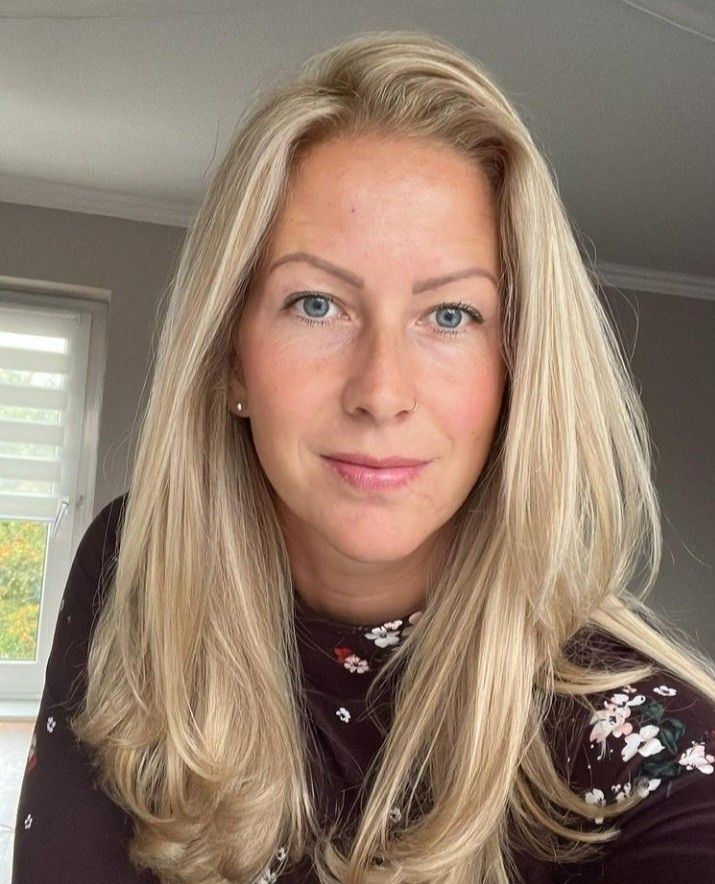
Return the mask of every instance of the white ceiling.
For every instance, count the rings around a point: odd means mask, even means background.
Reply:
[[[515,104],[553,170],[564,203],[592,258],[602,265],[626,265],[641,275],[666,270],[701,296],[713,297],[715,283],[713,146],[715,142],[715,0],[640,0],[382,0],[44,0],[0,0],[0,201],[49,206],[180,225],[188,225],[210,175],[226,147],[246,102],[279,77],[290,77],[308,55],[362,30],[409,29],[431,32],[464,49],[491,73]]]

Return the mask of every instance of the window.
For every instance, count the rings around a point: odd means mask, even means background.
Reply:
[[[104,374],[108,292],[25,282],[10,286],[0,280],[0,717],[21,713],[36,714],[44,683],[45,672],[65,584],[76,547],[92,517],[99,422]]]

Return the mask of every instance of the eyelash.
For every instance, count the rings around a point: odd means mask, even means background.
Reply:
[[[472,320],[478,324],[483,324],[483,317],[473,308],[468,304],[461,302],[450,302],[440,304],[431,311],[432,312],[445,308],[461,310],[469,316]],[[326,300],[333,304],[335,303],[331,297],[317,292],[305,292],[290,299],[283,307],[287,310],[298,302],[309,297],[314,297]],[[464,333],[464,329],[449,330],[437,328],[436,333],[445,336],[453,337]],[[312,326],[329,324],[328,322],[309,318],[296,314],[298,319]]]

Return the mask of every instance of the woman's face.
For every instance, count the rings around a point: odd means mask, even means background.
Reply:
[[[251,282],[235,344],[237,359],[231,388],[232,408],[239,399],[250,422],[256,451],[275,494],[277,509],[293,549],[300,543],[303,554],[344,569],[379,563],[396,565],[429,548],[439,529],[455,514],[478,478],[489,453],[503,397],[506,373],[500,350],[497,218],[485,175],[473,163],[449,149],[430,142],[393,141],[373,137],[336,140],[311,147],[293,173],[291,193],[274,230],[261,271]],[[413,479],[401,487],[378,490],[356,488],[330,467],[324,457],[339,452],[358,452],[378,459],[399,456],[428,462]],[[440,277],[456,276],[440,285]]]

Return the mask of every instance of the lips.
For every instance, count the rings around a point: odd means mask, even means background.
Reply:
[[[402,466],[374,467],[324,456],[320,459],[336,474],[356,489],[365,492],[371,491],[378,492],[401,488],[407,485],[415,479],[426,466],[426,462],[419,462],[410,466]]]
[[[422,465],[428,461],[398,456],[392,456],[384,458],[376,458],[356,452],[337,452],[325,456],[337,461],[377,469],[413,467]]]

